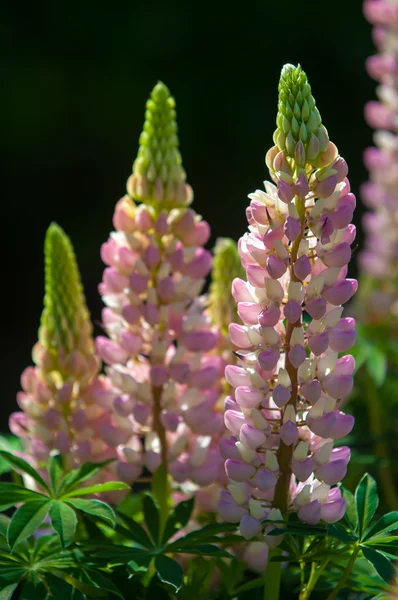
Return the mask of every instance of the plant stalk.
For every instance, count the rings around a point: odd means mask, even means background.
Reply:
[[[281,554],[280,549],[273,549],[275,550],[270,550],[268,560],[267,568],[266,572],[264,576],[264,600],[279,600],[280,594],[280,587],[282,566],[282,562],[271,562],[271,558],[275,556],[280,556]]]
[[[356,545],[338,584],[332,591],[327,598],[327,600],[334,600],[337,596],[340,591],[344,587],[345,583],[349,576],[355,563],[357,557],[359,553],[360,549],[359,545]]]

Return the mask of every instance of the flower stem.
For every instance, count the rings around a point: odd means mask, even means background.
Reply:
[[[289,489],[292,472],[292,463],[294,444],[286,445],[281,439],[280,441],[277,456],[279,467],[279,477],[276,485],[273,504],[275,508],[279,509],[285,517],[287,513],[289,498]],[[291,363],[289,359],[290,345],[291,337],[295,328],[302,326],[301,317],[294,324],[288,323],[286,331],[285,367],[290,377],[292,388],[290,399],[286,406],[290,405],[297,409],[298,383],[297,369]],[[297,208],[300,215],[301,223],[301,233],[293,244],[291,251],[290,262],[290,271],[291,281],[298,281],[293,268],[298,256],[298,251],[299,245],[304,233],[305,215],[305,202],[297,197]],[[283,422],[283,415],[281,420]]]
[[[300,593],[299,600],[308,600],[314,588],[325,568],[329,561],[330,560],[326,559],[321,564],[314,562],[311,565],[311,570],[310,577],[306,585],[301,584],[301,589]]]
[[[349,576],[355,563],[357,557],[359,553],[360,549],[359,545],[356,545],[344,571],[340,580],[338,584],[332,591],[327,598],[327,600],[331,600],[335,599],[340,591],[344,587],[345,583]]]
[[[279,562],[271,562],[271,558],[275,556],[280,556],[281,554],[280,550],[276,549],[269,552],[269,555],[267,569],[264,578],[264,600],[279,600],[282,563],[278,561]]]

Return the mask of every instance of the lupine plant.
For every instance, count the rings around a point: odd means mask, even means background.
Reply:
[[[396,338],[398,330],[398,271],[397,267],[398,245],[398,182],[396,161],[398,154],[397,104],[398,26],[398,3],[392,0],[367,0],[364,4],[364,15],[373,26],[373,39],[378,53],[368,58],[366,65],[369,75],[378,82],[377,92],[378,100],[366,103],[365,119],[374,130],[374,146],[366,149],[363,160],[369,172],[369,179],[361,188],[362,199],[368,209],[363,218],[363,227],[365,235],[365,247],[359,255],[361,277],[360,293],[355,304],[355,312],[359,322],[359,338],[356,351],[358,374],[354,397],[354,407],[357,415],[369,430],[369,443],[360,445],[361,454],[367,453],[370,459],[379,458],[372,467],[379,477],[386,506],[392,509],[398,507],[398,465],[394,451],[397,425],[397,407],[396,396],[398,369],[398,347]],[[365,400],[366,414],[362,409]],[[361,456],[357,452],[358,464]],[[385,399],[381,403],[379,397]],[[357,463],[357,473],[360,467]]]
[[[303,69],[286,64],[281,73],[274,144],[265,157],[271,181],[249,196],[248,230],[237,243],[227,238],[217,240],[213,254],[205,248],[210,236],[210,226],[194,211],[192,189],[187,183],[178,144],[175,103],[164,83],[156,84],[146,105],[145,122],[126,195],[116,203],[111,236],[100,249],[105,268],[99,290],[103,302],[102,331],[95,342],[71,241],[58,225],[50,225],[45,240],[45,298],[38,343],[33,350],[34,366],[24,371],[17,400],[20,410],[9,418],[13,437],[0,438],[0,600],[78,600],[106,598],[226,600],[231,599],[388,599],[395,575],[393,564],[398,543],[398,511],[377,515],[379,501],[375,479],[365,473],[353,493],[341,486],[350,458],[350,448],[343,442],[354,426],[354,416],[341,410],[353,387],[354,357],[345,353],[356,343],[355,319],[342,314],[358,283],[346,276],[356,229],[351,223],[356,202],[347,177],[348,169],[323,124]],[[208,292],[205,286],[213,265]]]

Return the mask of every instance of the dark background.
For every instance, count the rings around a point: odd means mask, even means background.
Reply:
[[[16,0],[0,2],[0,58],[2,81],[0,96],[0,161],[2,192],[2,245],[5,274],[2,278],[2,359],[0,430],[6,431],[8,415],[14,408],[20,373],[31,361],[31,349],[36,340],[43,295],[43,239],[49,223],[54,219],[68,232],[75,246],[93,320],[100,320],[101,303],[97,290],[103,268],[98,251],[112,228],[112,214],[115,203],[124,193],[143,122],[145,100],[158,78],[168,85],[177,101],[181,151],[189,182],[195,190],[194,208],[210,222],[213,233],[212,242],[219,236],[239,237],[246,230],[245,211],[248,193],[259,187],[267,176],[264,160],[275,126],[278,77],[284,62],[300,62],[307,73],[320,112],[331,137],[349,164],[352,188],[355,194],[367,175],[362,164],[362,151],[371,141],[371,131],[363,121],[363,104],[374,97],[375,84],[366,75],[363,64],[368,55],[374,53],[370,25],[363,19],[361,0],[289,0],[232,2],[180,0],[176,2],[137,0],[105,2],[100,0],[39,1],[25,6]],[[356,217],[358,226],[361,208]]]

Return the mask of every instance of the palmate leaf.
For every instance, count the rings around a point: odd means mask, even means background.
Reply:
[[[42,523],[48,513],[52,503],[50,500],[46,500],[42,499],[29,502],[19,507],[15,513],[14,513],[9,525],[7,533],[8,542],[12,550],[17,544],[18,544],[33,534]]]
[[[358,529],[359,539],[362,540],[373,518],[378,506],[379,501],[377,491],[377,486],[375,480],[369,474],[365,474],[361,480],[355,492],[355,497],[358,519]]]
[[[60,481],[62,477],[62,456],[58,454],[50,455],[48,466],[49,479],[53,493],[57,493]]]
[[[0,449],[11,453],[11,454],[22,451],[22,446],[20,438],[12,434],[6,435],[0,435]],[[10,472],[12,469],[11,465],[7,462],[4,458],[0,457],[0,475]]]
[[[50,572],[47,572],[45,576],[46,583],[50,589],[52,595],[55,600],[84,600],[85,597],[70,583],[69,583]]]
[[[94,516],[105,521],[113,528],[116,522],[116,517],[114,512],[111,507],[104,502],[98,500],[76,499],[71,499],[66,502],[74,508],[81,511]]]
[[[48,500],[48,497],[35,491],[24,488],[16,484],[8,482],[0,482],[0,510],[5,510],[10,507],[11,507],[20,502],[27,502],[31,500],[39,500],[41,499]]]
[[[118,589],[109,578],[104,575],[101,571],[90,568],[85,568],[84,573],[89,581],[94,587],[98,589],[103,590],[124,600],[124,597]]]
[[[7,585],[1,589],[0,590],[0,600],[9,600],[11,599],[14,592],[18,586],[18,583],[14,583]],[[1,581],[0,583],[0,589],[1,587]]]
[[[185,554],[189,554],[207,556],[212,556],[228,558],[232,558],[231,554],[225,550],[213,544],[202,544],[195,546],[189,546],[183,545],[181,548],[175,547],[173,552],[177,552],[181,551]],[[219,541],[223,541],[221,537]]]
[[[66,547],[72,543],[74,539],[77,523],[77,518],[74,510],[65,503],[56,500],[52,505],[49,512],[52,526],[58,535],[60,539],[62,547]]]
[[[50,494],[50,489],[39,473],[30,465],[23,459],[15,455],[0,449],[0,456],[5,460],[15,469],[26,473],[36,481],[44,490]]]
[[[214,524],[209,524],[200,529],[191,532],[168,545],[166,547],[165,551],[170,552],[174,551],[175,547],[193,546],[205,543],[218,543],[223,541],[223,537],[217,537],[217,534],[222,533],[235,532],[237,528],[236,524],[226,523],[218,523]]]
[[[394,511],[389,513],[388,513],[379,519],[367,533],[364,538],[364,540],[368,540],[374,537],[391,531],[398,530],[398,511]]]
[[[130,486],[122,482],[111,481],[109,482],[101,483],[92,485],[92,486],[75,489],[65,494],[61,498],[62,500],[66,500],[70,498],[100,493],[113,491],[130,489]]]
[[[151,560],[152,556],[147,550],[139,548],[133,548],[125,546],[107,544],[99,545],[97,544],[95,548],[88,545],[84,546],[90,549],[90,555],[95,558],[96,557],[107,560],[108,564],[112,565],[125,564],[131,561],[133,561],[140,565],[147,564]]]
[[[341,488],[342,495],[346,502],[346,507],[345,520],[351,529],[352,533],[356,533],[358,525],[358,518],[356,504],[354,495],[348,490],[344,488]]]
[[[366,546],[361,546],[363,554],[367,560],[371,563],[378,573],[387,583],[391,582],[394,576],[395,571],[393,566],[390,560],[382,553],[378,551]]]
[[[80,467],[69,472],[63,479],[60,486],[60,494],[66,494],[71,491],[78,486],[84,481],[95,475],[100,469],[114,461],[114,459],[108,459],[108,460],[96,463],[89,462],[85,463]]]
[[[194,506],[194,498],[190,498],[192,499],[185,500],[179,503],[172,512],[169,517],[167,521],[164,533],[162,539],[163,544],[169,539],[176,533],[185,527],[189,520],[191,516]]]
[[[123,514],[117,513],[120,518],[127,526],[127,528],[120,525],[116,525],[115,530],[122,535],[128,539],[146,548],[153,548],[154,545],[147,533],[140,524],[137,523],[132,519]]]
[[[145,494],[143,498],[143,508],[145,520],[146,525],[148,529],[152,539],[155,545],[160,542],[160,515],[159,510],[153,498],[149,494]]]
[[[177,561],[167,556],[163,555],[158,555],[155,560],[155,567],[157,571],[157,575],[162,582],[167,584],[173,587],[176,593],[182,587],[183,583],[183,579],[184,573],[182,568]]]

